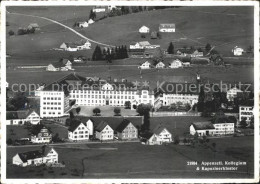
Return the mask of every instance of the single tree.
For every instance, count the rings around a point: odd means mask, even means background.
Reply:
[[[121,112],[121,109],[117,107],[115,107],[114,110],[115,116],[120,116]]]
[[[240,122],[240,127],[242,128],[246,128],[248,125],[245,119],[243,118]]]
[[[81,110],[81,107],[77,107],[76,109],[76,113],[79,114]]]
[[[167,50],[168,54],[174,54],[174,47],[171,41],[170,43]]]
[[[101,111],[99,108],[95,108],[94,107],[93,112],[95,115],[96,116],[98,116],[99,113],[100,115]]]
[[[70,116],[70,119],[74,119],[74,117],[75,117],[73,112],[71,111],[69,112]]]
[[[7,141],[7,145],[9,145],[13,144],[13,141],[10,137]]]
[[[210,44],[208,42],[205,47],[205,51],[208,53],[211,49],[212,48]]]
[[[180,140],[178,135],[174,137],[174,144],[179,144]]]
[[[125,104],[125,109],[130,109],[131,107],[131,102],[130,101],[126,101]]]
[[[8,32],[9,36],[13,36],[15,34],[13,30],[11,30]]]

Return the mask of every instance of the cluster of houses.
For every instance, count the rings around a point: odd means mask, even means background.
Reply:
[[[86,50],[91,49],[91,43],[87,40],[81,40],[81,41],[73,43],[67,43],[63,42],[60,46],[60,48],[61,50],[73,52],[82,50]]]
[[[159,32],[175,32],[175,24],[173,23],[162,23],[164,24],[160,24],[158,28]],[[139,33],[144,34],[146,34],[150,32],[150,28],[144,25],[143,26],[139,28]]]
[[[177,68],[188,67],[190,66],[190,62],[182,62],[182,61],[178,59],[174,59],[174,60],[168,63],[168,67],[165,63],[161,61],[159,62],[155,65],[150,61],[146,61],[139,66],[137,67],[140,69],[148,69],[155,68],[159,69],[168,68],[173,68],[171,69]]]

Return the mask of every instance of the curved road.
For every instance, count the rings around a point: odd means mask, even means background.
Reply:
[[[76,34],[82,38],[94,43],[105,46],[110,47],[115,47],[115,46],[102,43],[88,38],[75,30],[74,29],[59,22],[48,18],[34,15],[23,14],[19,13],[13,13],[6,11],[9,14],[19,15],[33,17],[42,19],[52,22],[68,29]]]

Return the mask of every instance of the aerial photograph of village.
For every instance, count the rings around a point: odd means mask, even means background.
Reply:
[[[60,179],[137,178],[141,179],[164,178],[170,179],[187,178],[233,178],[250,179],[254,178],[254,6],[125,6],[105,5],[103,6],[6,6],[6,20],[5,24],[6,36],[6,121],[1,124],[6,127],[6,179],[13,179]]]

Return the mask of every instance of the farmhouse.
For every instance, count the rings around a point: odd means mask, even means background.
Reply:
[[[32,130],[31,141],[33,143],[50,143],[52,139],[52,135],[48,129],[43,125],[39,124],[39,125],[34,126]]]
[[[93,8],[93,12],[99,13],[100,12],[105,12],[106,11],[106,7],[102,6],[97,6]]]
[[[172,134],[164,127],[160,124],[158,125],[154,128],[152,132],[158,136],[159,136],[162,142],[172,142]]]
[[[243,91],[239,89],[235,86],[234,87],[230,89],[227,91],[227,96],[226,94],[228,101],[234,101],[234,100],[238,95],[238,93],[243,93]]]
[[[232,51],[234,55],[235,56],[239,56],[243,55],[244,50],[243,49],[238,47],[239,46],[235,46],[234,50],[233,48]]]
[[[83,28],[85,28],[89,26],[89,23],[85,21],[83,22],[78,22],[78,27]]]
[[[203,56],[203,52],[201,52],[197,50],[194,51],[194,52],[189,55],[192,57],[202,57]]]
[[[172,24],[160,24],[159,27],[159,32],[175,32],[175,24],[171,23]]]
[[[139,27],[139,33],[149,33],[150,31],[151,30],[147,27],[143,25],[140,29]]]
[[[156,64],[155,68],[159,68],[157,69],[161,68],[165,68],[165,64],[161,61],[160,62]]]
[[[93,24],[95,21],[93,19],[89,19],[88,22],[88,24]]]
[[[29,30],[34,29],[37,31],[41,29],[40,28],[38,24],[36,23],[31,23],[28,27]]]
[[[151,46],[151,44],[147,41],[140,41],[142,42],[138,42],[133,45],[130,45],[130,49],[144,49]]]
[[[72,65],[71,61],[70,61],[67,59],[61,59],[60,61],[53,63],[52,63],[47,66],[46,71],[65,71],[72,70]]]
[[[188,104],[193,105],[198,102],[199,92],[199,88],[198,84],[192,83],[179,83],[167,82],[163,82],[159,87],[154,90],[155,94],[155,100],[154,107],[157,109],[161,107],[162,106],[168,106],[172,104],[177,103]]]
[[[171,63],[170,61],[169,67],[172,68],[179,68],[183,66],[182,62],[178,59],[173,60]]]
[[[64,49],[63,50],[72,52],[80,50],[84,50],[91,49],[91,43],[87,40],[88,41],[83,41],[83,40],[77,43],[63,43],[60,45],[60,49]]]
[[[24,125],[25,122],[28,122],[34,125],[38,124],[40,121],[40,117],[36,111],[34,110],[27,110],[25,111],[7,111],[6,114],[6,125]]]
[[[98,126],[95,129],[95,134],[96,138],[102,141],[105,140],[113,140],[114,136],[114,131],[105,121],[101,121],[103,122],[100,122]]]
[[[15,166],[16,165],[24,167],[32,165],[38,166],[36,165],[49,164],[58,163],[58,154],[54,148],[49,148],[49,147],[42,150],[38,150],[25,152],[23,153],[18,153],[13,157],[12,162]]]
[[[142,134],[142,138],[143,138],[146,145],[160,145],[164,142],[163,141],[160,137],[161,136],[154,134],[156,133],[148,132],[146,133],[143,135]]]
[[[75,120],[71,125],[68,129],[68,136],[69,140],[76,141],[89,140],[90,134],[90,132],[92,132],[92,136],[93,134],[93,123],[90,119],[89,121],[92,123],[92,127],[91,124],[89,123],[84,123],[79,120]],[[86,126],[89,125],[90,127]],[[92,130],[90,130],[91,128],[92,128]]]
[[[254,115],[254,100],[249,100],[239,106],[239,122],[243,120],[244,118],[248,124],[249,123],[253,117]]]
[[[118,138],[122,140],[126,140],[137,139],[138,137],[138,131],[136,127],[127,119],[124,119],[119,125],[116,129],[117,134]]]
[[[152,65],[151,62],[147,61],[145,61],[145,62],[141,64],[138,68],[143,69],[150,69]]]
[[[210,122],[195,122],[190,125],[190,133],[191,135],[195,135],[197,133],[198,136],[213,136],[215,132],[215,128],[213,124]]]

